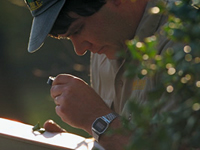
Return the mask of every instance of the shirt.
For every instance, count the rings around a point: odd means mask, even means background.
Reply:
[[[136,77],[133,79],[128,79],[123,76],[125,69],[124,65],[126,60],[109,60],[105,55],[93,54],[91,56],[91,84],[94,89],[101,97],[107,105],[111,108],[117,113],[126,117],[127,118],[129,117],[129,113],[126,108],[126,103],[129,98],[133,98],[137,100],[139,104],[144,103],[146,99],[146,95],[147,91],[153,88],[156,83],[156,79],[151,79],[147,77],[140,78]],[[158,54],[162,54],[163,50],[164,50],[173,45],[173,43],[163,35],[160,32],[164,24],[167,20],[167,16],[160,14],[150,14],[149,11],[152,8],[156,6],[158,0],[153,0],[148,2],[142,18],[136,31],[135,37],[138,37],[141,41],[145,38],[153,35],[157,35],[159,39],[159,42],[156,50]]]

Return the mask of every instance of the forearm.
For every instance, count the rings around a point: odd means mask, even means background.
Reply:
[[[130,138],[131,134],[126,131],[126,129],[123,129],[122,124],[120,118],[116,118],[110,125],[109,129],[114,130],[118,129],[122,129],[122,132],[120,132],[114,133],[116,132],[109,134],[108,132],[110,131],[104,133],[100,138],[99,143],[107,150],[123,150],[126,145],[128,145]]]

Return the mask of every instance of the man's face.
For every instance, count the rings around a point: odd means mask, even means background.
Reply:
[[[104,54],[110,59],[115,59],[116,55],[116,52],[120,51],[125,49],[125,40],[129,38],[127,34],[127,29],[123,27],[126,26],[119,18],[120,18],[118,13],[115,13],[115,9],[114,8],[110,8],[110,4],[108,3],[107,3],[96,13],[94,15],[87,17],[82,17],[74,13],[69,14],[71,17],[78,18],[69,28],[67,33],[58,36],[65,36],[70,38],[74,46],[75,51],[78,55],[82,55],[88,50],[92,52],[93,53]]]

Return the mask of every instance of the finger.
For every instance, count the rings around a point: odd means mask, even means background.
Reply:
[[[58,107],[60,105],[59,98],[59,96],[58,96],[54,98],[54,102]]]
[[[78,81],[79,83],[80,81],[86,83],[84,84],[88,84],[86,82],[79,78],[75,76],[68,74],[61,74],[57,76],[53,82],[53,85],[67,84],[73,82],[71,83],[76,82]]]
[[[48,120],[44,123],[43,127],[45,128],[45,131],[52,132],[66,132],[66,130],[62,128],[56,123],[52,120]]]
[[[53,98],[54,98],[61,95],[63,91],[67,89],[67,85],[65,84],[61,85],[53,85],[50,90],[51,96]]]
[[[61,107],[62,106],[58,105],[55,107],[56,114],[63,120],[63,112],[61,111]]]
[[[58,85],[63,84],[67,84],[69,81],[70,80],[74,78],[75,78],[75,76],[68,74],[60,74],[57,76],[56,77],[54,80],[52,85]]]

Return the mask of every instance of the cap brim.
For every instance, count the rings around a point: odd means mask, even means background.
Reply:
[[[34,17],[31,30],[28,47],[28,52],[32,53],[36,51],[42,46],[45,39],[51,30],[56,19],[65,2],[65,0],[60,0],[57,2],[46,11],[39,15],[35,17]]]

